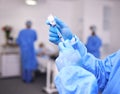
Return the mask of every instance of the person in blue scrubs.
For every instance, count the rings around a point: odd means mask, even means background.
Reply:
[[[30,83],[33,79],[33,73],[37,68],[37,63],[36,56],[35,52],[34,43],[37,39],[36,31],[35,30],[30,27],[32,27],[32,23],[31,21],[27,21],[26,24],[26,28],[21,30],[16,41],[20,48],[21,57],[22,67],[22,77],[23,81],[28,82],[26,83]]]
[[[57,59],[56,60],[56,64],[59,71],[59,72],[55,79],[55,83],[58,90],[59,94],[98,94],[99,92],[102,94],[120,94],[120,88],[119,90],[120,82],[120,50],[108,56],[104,59],[99,59],[92,55],[93,54],[88,53],[86,48],[84,44],[81,42],[77,36],[73,35],[68,26],[58,18],[56,17],[55,16],[56,26],[56,27],[54,27],[50,26],[49,33],[49,40],[53,43],[58,45],[59,49],[59,55]],[[66,41],[62,42],[57,34],[58,29],[60,31],[62,35],[65,40]],[[48,24],[49,24],[48,20],[47,23]]]
[[[102,42],[100,38],[96,35],[96,26],[92,26],[90,27],[91,33],[91,34],[88,38],[86,44],[87,51],[92,54],[97,58],[100,58],[100,47],[102,46]]]

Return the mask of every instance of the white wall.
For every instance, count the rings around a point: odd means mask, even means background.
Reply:
[[[86,42],[87,38],[90,34],[91,33],[89,27],[92,25],[96,25],[97,29],[97,32],[96,33],[104,40],[103,43],[110,43],[110,37],[109,39],[110,35],[109,36],[110,32],[111,31],[105,32],[105,30],[103,28],[103,18],[104,20],[103,15],[103,7],[106,5],[110,6],[113,4],[109,1],[105,2],[107,1],[93,0],[89,0],[91,1],[85,0],[84,5],[84,42]]]
[[[48,40],[48,27],[45,23],[46,20],[49,14],[52,13],[60,18],[65,22],[66,22],[73,32],[85,43],[87,38],[88,37],[90,33],[89,26],[95,24],[97,27],[97,34],[103,39],[103,43],[106,44],[108,44],[110,47],[111,51],[114,51],[120,48],[120,44],[118,42],[120,33],[119,32],[120,28],[119,23],[120,25],[120,18],[119,20],[120,13],[119,8],[120,10],[120,1],[104,0],[37,0],[39,1],[37,6],[27,6],[24,2],[24,0],[0,0],[0,28],[5,25],[7,24],[12,25],[14,29],[13,32],[13,36],[16,38],[20,30],[25,27],[24,25],[25,21],[30,19],[31,20],[33,21],[33,26],[37,31],[38,36],[38,40],[36,44],[36,48],[38,44],[38,43],[42,41],[51,46],[53,46]],[[111,7],[111,27],[109,31],[108,32],[104,31],[103,26],[103,8],[106,4],[107,5]],[[2,32],[0,32],[0,45],[4,43],[5,42],[4,37],[4,33]]]
[[[92,25],[96,25],[97,27],[97,32],[96,32],[98,35],[102,40],[103,44],[103,49],[102,47],[103,54],[105,54],[106,55],[111,53],[119,49],[120,48],[120,44],[117,42],[120,38],[119,39],[120,31],[119,33],[120,27],[120,18],[119,20],[120,13],[119,8],[120,10],[120,1],[114,1],[110,0],[112,1],[106,0],[107,1],[101,0],[84,0],[84,14],[83,18],[84,16],[83,31],[83,42],[86,43],[87,39],[87,38],[90,34],[91,33],[89,29],[90,26]],[[109,16],[109,22],[110,28],[107,30],[104,29],[104,6],[106,6],[110,7],[110,12],[108,18]]]
[[[116,1],[116,3],[115,1],[112,9],[112,16],[111,23],[112,21],[111,28],[111,37],[110,42],[111,40],[110,48],[112,52],[116,51],[116,50],[120,49],[120,42],[119,44],[120,36],[120,18],[119,20],[120,14],[120,1]]]
[[[80,29],[75,26],[76,25],[82,24],[77,21],[81,18],[78,14],[82,13],[82,6],[81,0],[62,1],[60,0],[39,0],[38,5],[36,6],[27,6],[24,2],[24,0],[1,0],[0,3],[0,28],[5,25],[8,24],[12,26],[13,26],[14,30],[13,32],[13,36],[16,38],[20,30],[25,27],[24,25],[25,21],[30,19],[31,20],[33,21],[33,26],[37,31],[38,36],[38,40],[36,45],[40,42],[42,41],[46,43],[46,44],[50,43],[51,44],[48,40],[48,27],[45,23],[46,20],[49,14],[53,13],[55,15],[59,17],[67,23],[72,30],[73,31],[77,34]],[[4,39],[3,32],[1,32],[0,35],[0,44],[3,44],[5,42]],[[80,5],[81,7],[79,7]]]

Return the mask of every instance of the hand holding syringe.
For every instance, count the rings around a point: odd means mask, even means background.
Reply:
[[[56,28],[58,36],[59,36],[60,40],[64,43],[64,39],[62,35],[56,26],[56,23],[54,18],[51,14],[48,18],[49,24],[54,27]]]

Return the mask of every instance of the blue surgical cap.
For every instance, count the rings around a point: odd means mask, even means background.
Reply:
[[[91,30],[95,32],[97,28],[95,27],[97,26],[93,25],[90,27]]]
[[[27,21],[26,24],[27,25],[32,25],[32,22],[31,21]]]

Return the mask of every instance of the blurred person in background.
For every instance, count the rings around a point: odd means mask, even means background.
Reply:
[[[96,26],[92,26],[90,27],[91,33],[92,34],[88,37],[86,45],[87,51],[92,54],[97,58],[100,58],[100,47],[102,46],[102,42],[100,38],[96,35]]]
[[[49,49],[45,47],[45,44],[41,42],[39,45],[38,49],[36,51],[38,64],[38,69],[42,72],[46,72],[47,64],[48,62],[49,64],[50,57],[49,52],[50,54],[50,50]]]
[[[48,87],[52,89],[56,88],[55,87],[54,80],[55,77],[58,73],[57,68],[55,63],[55,59],[52,57],[57,57],[55,56],[59,53],[57,52],[56,52],[49,48],[42,42],[39,44],[39,48],[38,48],[36,53],[37,53],[38,68],[39,71],[43,73],[47,72],[45,73],[47,73],[47,78],[46,82],[47,84],[46,83],[47,87],[46,85],[47,89]]]
[[[34,43],[37,39],[36,31],[33,29],[32,28],[32,23],[31,21],[27,21],[26,24],[26,28],[21,30],[18,36],[17,41],[18,46],[19,44],[21,57],[22,67],[22,80],[27,83],[29,83],[33,81],[34,72],[37,68],[37,63],[36,56],[35,52]]]
[[[47,47],[46,46],[42,41],[39,45],[39,47],[36,51],[38,64],[38,69],[42,72],[46,72],[47,66],[47,64],[50,62],[54,62],[50,64],[52,65],[55,64],[54,61],[55,60],[51,57],[57,54],[55,53],[57,52],[54,52],[50,49]]]

